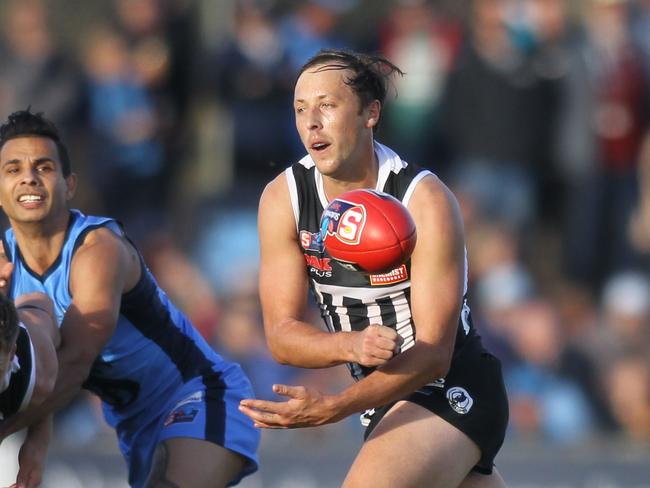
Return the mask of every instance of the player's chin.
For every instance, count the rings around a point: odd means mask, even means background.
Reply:
[[[319,172],[324,175],[330,176],[335,175],[340,166],[338,159],[323,154],[315,153],[317,154],[312,154],[312,158],[314,161]]]

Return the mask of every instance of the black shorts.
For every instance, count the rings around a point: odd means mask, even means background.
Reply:
[[[455,354],[449,372],[440,386],[427,386],[403,399],[417,404],[436,414],[467,435],[480,448],[481,458],[473,470],[483,474],[491,474],[495,457],[504,440],[509,415],[508,402],[499,360],[484,349],[478,335],[469,339]],[[367,439],[374,428],[395,402],[376,409],[365,432],[364,439]]]

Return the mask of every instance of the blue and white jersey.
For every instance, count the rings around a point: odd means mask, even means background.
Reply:
[[[225,389],[227,384],[238,381],[242,371],[238,365],[224,361],[205,341],[182,313],[169,301],[140,257],[142,269],[140,279],[134,288],[122,296],[119,318],[113,335],[96,360],[84,387],[98,395],[102,400],[107,423],[119,429],[127,428],[160,411],[183,385],[193,379],[199,378],[207,389]],[[57,319],[60,327],[73,298],[69,287],[71,264],[75,252],[89,232],[100,227],[106,227],[122,237],[125,233],[116,221],[110,218],[87,216],[76,210],[71,210],[70,222],[60,255],[48,270],[40,276],[26,265],[20,253],[12,229],[8,229],[4,236],[4,247],[8,257],[15,265],[11,287],[11,295],[14,299],[22,294],[37,291],[47,293],[54,302]]]

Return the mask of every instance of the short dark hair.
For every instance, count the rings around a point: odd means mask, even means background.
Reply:
[[[33,136],[49,138],[54,142],[57,148],[62,171],[64,177],[70,176],[71,172],[71,166],[68,152],[59,135],[58,130],[53,122],[45,118],[42,113],[32,113],[29,108],[14,112],[8,116],[7,120],[0,128],[0,149],[8,141],[16,138]]]
[[[4,352],[6,353],[10,351],[18,334],[18,315],[14,304],[12,300],[0,293],[0,352]]]
[[[354,74],[344,81],[359,96],[362,108],[366,107],[376,99],[383,105],[387,94],[390,77],[396,73],[401,76],[405,74],[384,56],[376,54],[372,55],[341,49],[322,49],[305,63],[298,73],[298,77],[307,70],[313,67],[320,66],[319,70],[351,70]]]

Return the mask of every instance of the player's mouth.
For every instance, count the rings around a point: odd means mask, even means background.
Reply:
[[[26,208],[34,208],[39,206],[45,199],[43,195],[37,194],[23,194],[18,197],[18,203],[22,206]]]
[[[331,145],[330,143],[318,141],[311,144],[311,149],[316,152],[322,152],[326,150]]]

